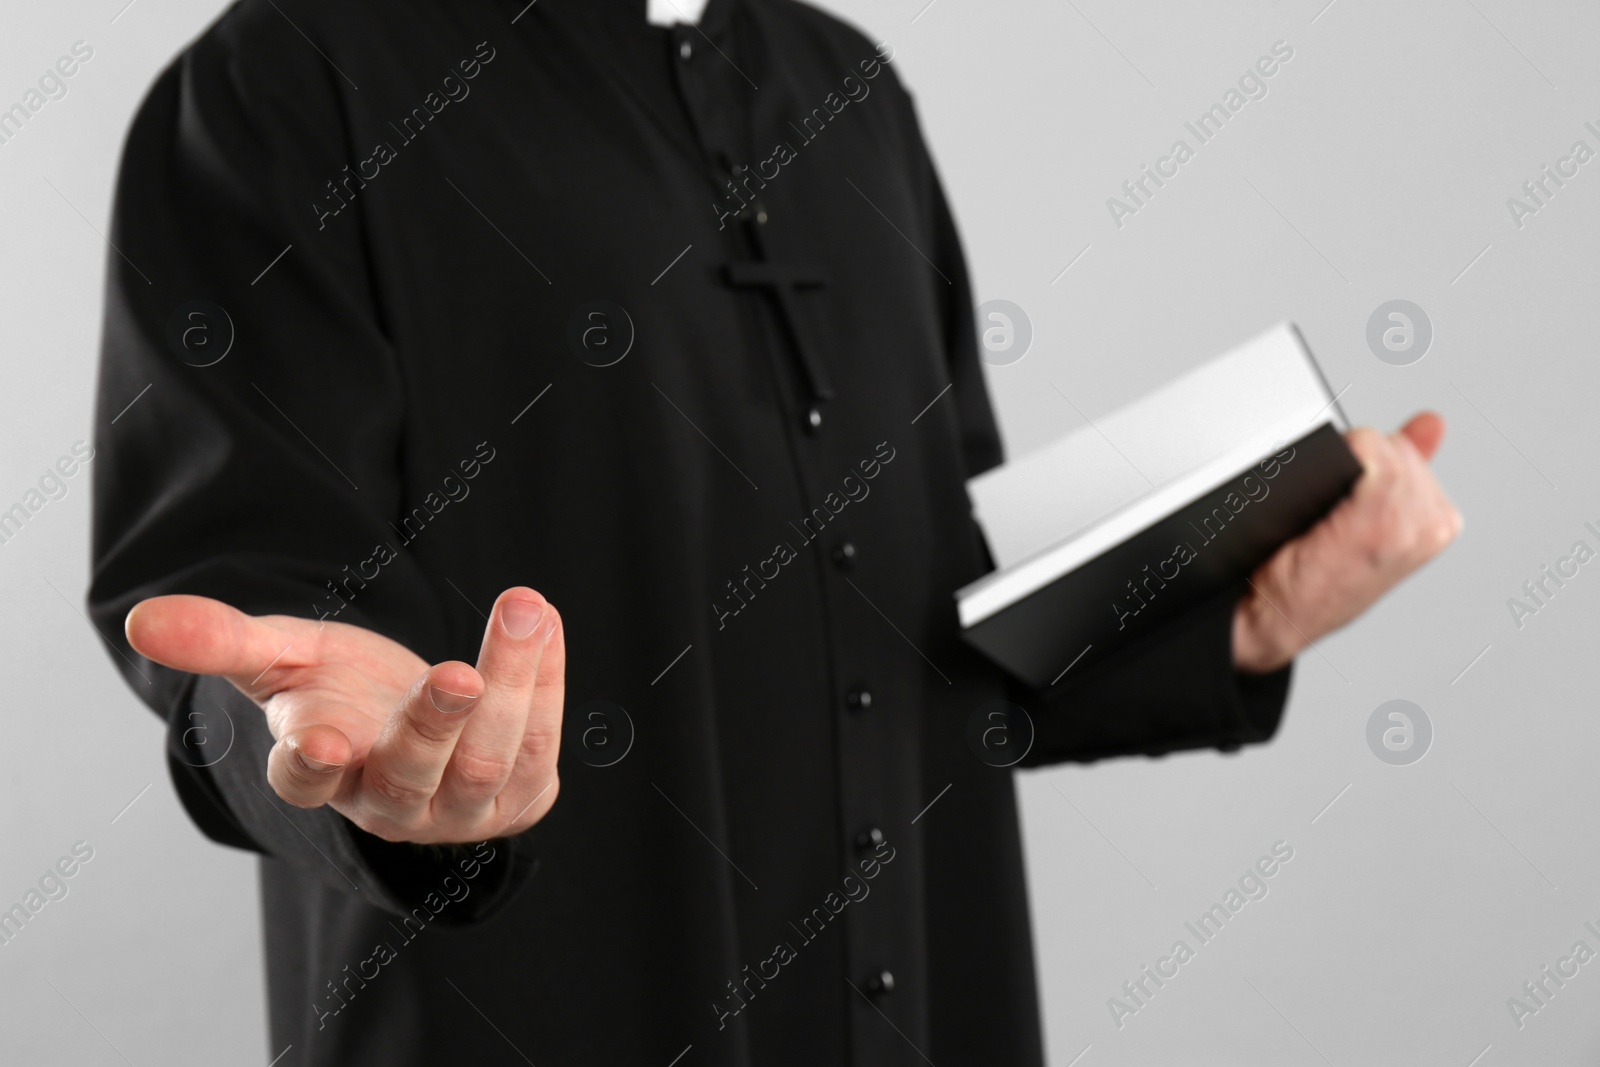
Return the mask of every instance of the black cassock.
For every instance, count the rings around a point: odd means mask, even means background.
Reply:
[[[213,595],[251,612],[321,616],[390,634],[427,659],[475,658],[488,605],[505,586],[531,584],[562,609],[570,653],[560,799],[549,817],[521,837],[451,850],[381,843],[330,810],[291,810],[266,788],[263,716],[229,686],[115,658],[135,690],[166,719],[176,787],[197,824],[214,839],[261,853],[273,1048],[287,1064],[606,1064],[1039,1064],[1043,1059],[1012,771],[979,759],[985,709],[1005,698],[1027,709],[1037,732],[1024,765],[1264,741],[1278,725],[1290,672],[1245,679],[1230,668],[1231,594],[1095,673],[1026,693],[960,644],[952,593],[990,567],[963,482],[1002,458],[978,357],[967,273],[954,226],[887,44],[791,0],[711,0],[700,27],[649,27],[642,0],[243,0],[162,73],[130,132],[117,193],[97,431],[93,618],[110,635],[137,599],[171,591]]]

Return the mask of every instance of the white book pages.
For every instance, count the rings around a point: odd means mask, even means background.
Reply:
[[[1348,424],[1318,369],[1293,326],[1284,323],[1185,374],[1136,401],[1034,453],[968,481],[976,513],[1000,570],[959,592],[961,625],[970,626],[1117,545],[1326,421],[1343,430]]]

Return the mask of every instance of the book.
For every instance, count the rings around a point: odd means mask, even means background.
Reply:
[[[1342,436],[1349,423],[1297,327],[1284,322],[1039,450],[970,480],[967,489],[998,570],[958,590],[956,597],[963,639],[1030,687],[1048,689],[1070,671],[1083,671],[1150,635],[1248,576],[1283,544],[1307,530],[1346,495],[1362,471]]]

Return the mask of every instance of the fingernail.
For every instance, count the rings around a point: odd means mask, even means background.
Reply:
[[[454,693],[433,685],[429,685],[428,690],[430,700],[437,710],[445,714],[457,714],[466,710],[475,703],[477,697]]]
[[[302,765],[312,772],[325,773],[342,768],[342,765],[325,763],[309,756],[302,751],[296,750],[297,757]]]
[[[502,608],[502,625],[507,634],[514,639],[524,639],[533,633],[544,612],[544,605],[522,600],[513,600],[505,603]]]

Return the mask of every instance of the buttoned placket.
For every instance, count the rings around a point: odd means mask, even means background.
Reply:
[[[674,74],[706,156],[719,200],[734,191],[749,194],[730,229],[724,280],[759,308],[760,332],[775,372],[789,362],[794,372],[778,375],[778,395],[791,401],[793,412],[787,419],[797,496],[803,515],[818,504],[864,456],[844,454],[845,442],[829,423],[828,410],[838,391],[825,363],[830,354],[813,324],[823,316],[804,302],[826,300],[826,273],[786,253],[804,231],[775,216],[778,201],[762,195],[743,164],[749,110],[737,109],[739,128],[729,128],[730,108],[706,106],[713,91],[740,93],[745,73],[732,73],[735,35],[678,24],[671,34]],[[894,841],[880,826],[894,816],[916,814],[898,811],[895,780],[879,772],[893,753],[907,744],[903,728],[908,709],[887,707],[871,689],[872,615],[852,581],[864,578],[865,557],[841,517],[814,535],[825,640],[835,703],[824,711],[835,719],[840,874],[870,869],[881,849],[910,850],[907,837]],[[859,1064],[899,1063],[907,1048],[885,1017],[893,1018],[896,992],[910,975],[893,972],[897,947],[917,935],[909,929],[918,910],[908,903],[918,895],[907,863],[899,870],[882,865],[871,885],[876,898],[871,914],[847,906],[837,921],[844,925],[846,972],[840,980],[849,1005],[851,1060]]]

